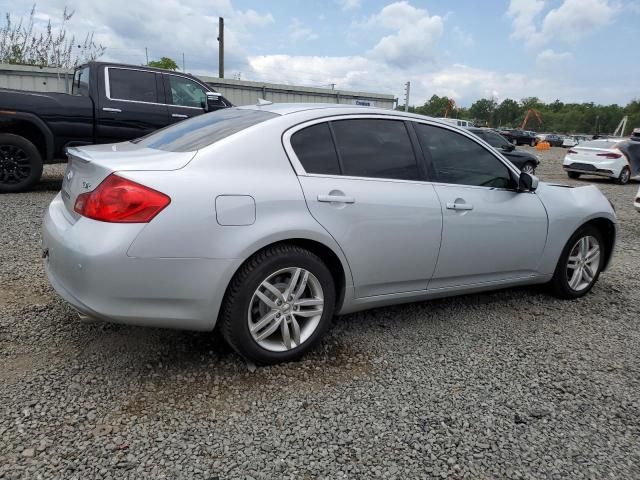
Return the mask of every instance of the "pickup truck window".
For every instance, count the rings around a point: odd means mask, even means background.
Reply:
[[[75,70],[72,92],[77,95],[89,96],[89,85],[90,67],[88,66]]]
[[[158,103],[158,94],[154,72],[116,68],[108,68],[108,95],[110,99],[136,101]]]
[[[191,107],[202,108],[206,101],[206,97],[205,90],[195,82],[186,78],[174,75],[167,75],[169,81],[171,97],[169,102],[173,105]]]
[[[132,141],[132,142],[145,147],[174,152],[180,152],[195,151],[207,146],[259,123],[278,117],[280,115],[269,112],[250,109],[229,108],[193,117],[152,133],[146,136]]]

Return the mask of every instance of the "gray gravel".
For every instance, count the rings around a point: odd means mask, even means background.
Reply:
[[[595,181],[616,205],[622,229],[615,262],[590,295],[580,301],[558,301],[535,287],[374,310],[339,318],[320,348],[299,363],[251,370],[218,339],[211,335],[100,324],[81,324],[47,284],[40,260],[40,224],[43,210],[60,186],[63,166],[46,167],[45,180],[36,192],[0,196],[0,479],[166,478],[170,479],[455,478],[640,478],[640,277],[640,217],[631,206],[638,183],[622,187],[605,181]],[[545,153],[539,172],[542,179],[572,183],[560,169],[562,150],[557,148]]]

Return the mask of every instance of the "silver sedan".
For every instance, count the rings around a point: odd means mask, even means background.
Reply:
[[[497,151],[464,129],[426,117],[379,109],[340,105],[264,104],[234,108],[195,117],[130,143],[68,148],[69,161],[62,188],[49,207],[44,218],[43,254],[49,279],[56,290],[85,317],[139,325],[210,331],[217,325],[229,344],[243,356],[264,364],[292,360],[307,352],[321,337],[334,316],[368,308],[528,284],[548,284],[552,293],[563,298],[577,298],[587,293],[610,262],[618,225],[612,206],[595,186],[572,187],[541,183],[529,173],[521,173]]]

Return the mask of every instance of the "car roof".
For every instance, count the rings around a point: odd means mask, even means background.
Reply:
[[[290,115],[303,112],[315,114],[313,116],[320,118],[326,116],[338,115],[359,114],[387,115],[405,117],[409,119],[429,120],[450,127],[451,124],[433,117],[395,110],[381,108],[343,104],[317,103],[263,103],[261,104],[240,106],[235,108],[244,109],[259,110],[281,115]]]

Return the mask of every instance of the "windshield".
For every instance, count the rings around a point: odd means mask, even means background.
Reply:
[[[229,108],[197,116],[162,129],[131,142],[150,148],[175,152],[195,151],[212,144],[218,141],[252,126],[265,121],[280,116],[274,113],[258,110]]]

